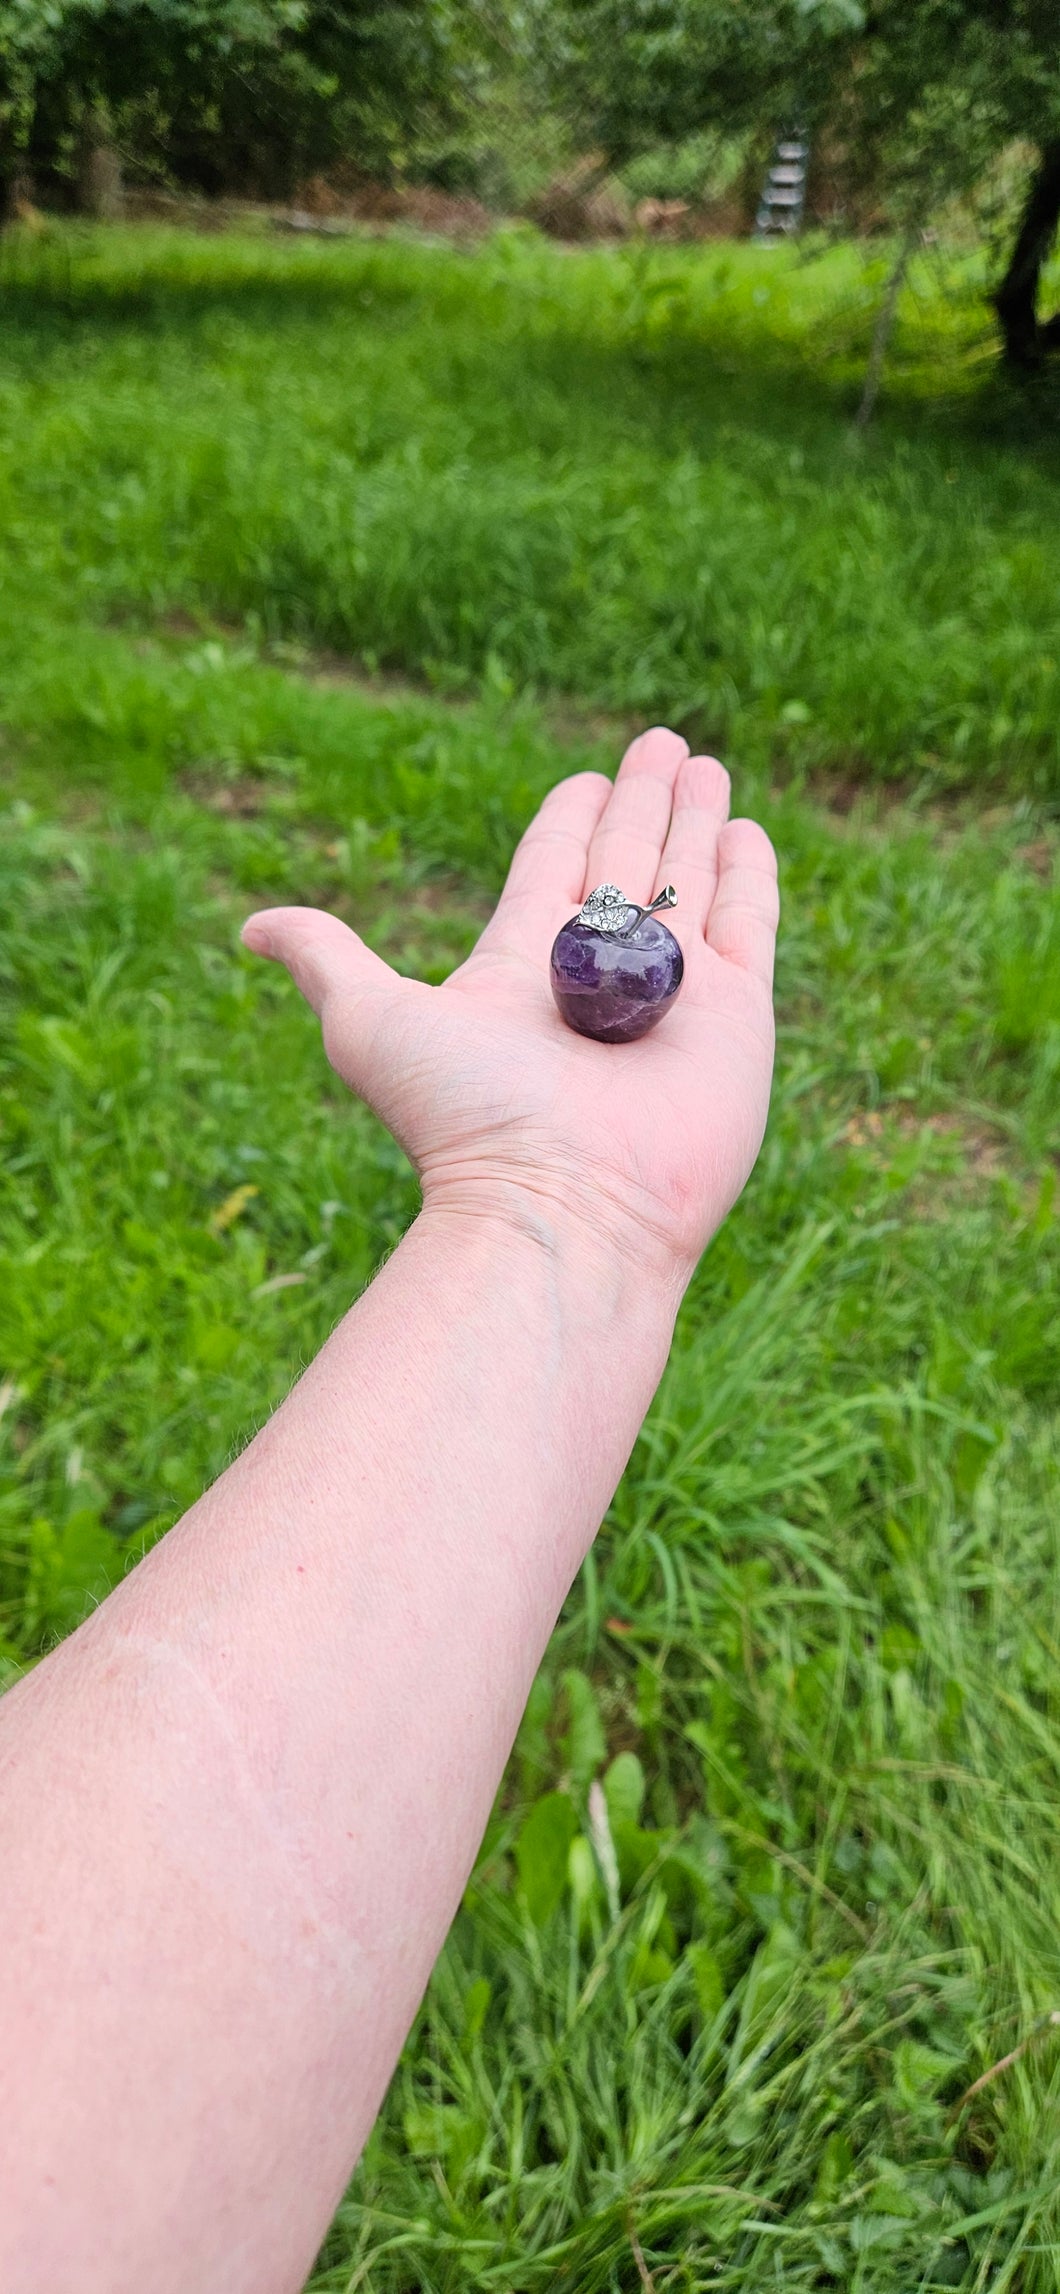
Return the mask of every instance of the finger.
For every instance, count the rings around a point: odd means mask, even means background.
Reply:
[[[669,826],[674,786],[680,766],[689,753],[687,743],[670,730],[656,726],[638,737],[624,753],[612,794],[590,842],[584,890],[586,894],[603,882],[613,882],[633,901],[647,904],[659,886],[660,857]]]
[[[776,855],[765,831],[752,820],[737,819],[724,825],[718,839],[718,886],[707,920],[706,938],[711,948],[720,956],[771,986],[779,908]]]
[[[549,792],[516,848],[497,910],[481,937],[479,947],[523,955],[538,963],[543,961],[560,927],[581,904],[590,838],[612,793],[613,784],[605,774],[587,771],[566,778]]]
[[[719,834],[729,815],[730,777],[719,761],[707,756],[686,757],[678,768],[670,827],[660,860],[660,885],[672,882],[678,894],[679,915],[687,927],[687,937],[703,932],[717,886]]]
[[[338,992],[356,994],[370,988],[393,987],[396,975],[343,921],[330,913],[308,908],[292,907],[258,911],[247,920],[240,936],[250,950],[283,963],[312,1007],[320,1016],[328,996]]]
[[[249,950],[282,963],[321,1021],[327,1057],[352,1088],[368,1098],[372,1094],[372,1055],[383,1013],[392,1008],[394,993],[402,986],[397,974],[338,918],[324,911],[293,907],[258,911],[245,922],[241,936]]]

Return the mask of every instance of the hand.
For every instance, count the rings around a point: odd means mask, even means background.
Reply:
[[[400,977],[335,916],[307,908],[266,909],[247,920],[245,945],[282,962],[322,1020],[325,1049],[334,1068],[386,1123],[419,1172],[425,1207],[501,1212],[550,1235],[574,1224],[683,1283],[751,1172],[764,1131],[773,1059],[772,972],[778,905],[775,856],[765,832],[750,820],[729,821],[729,778],[722,765],[658,727],[631,743],[614,783],[591,771],[570,777],[551,790],[515,852],[501,901],[469,958],[439,987]],[[551,941],[593,887],[606,880],[641,904],[672,881],[680,902],[666,920],[684,950],[685,976],[678,999],[654,1032],[632,1045],[600,1045],[569,1030],[554,1005],[548,976]]]

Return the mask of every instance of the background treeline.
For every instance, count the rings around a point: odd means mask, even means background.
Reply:
[[[837,228],[887,227],[911,240],[953,206],[1007,232],[1006,261],[998,263],[998,312],[1009,360],[1035,366],[1060,334],[1036,313],[1038,278],[1060,214],[1060,20],[1054,0],[676,0],[49,0],[0,0],[0,194],[9,213],[35,198],[107,212],[121,178],[205,193],[288,199],[310,178],[429,181],[501,208],[538,207],[561,228],[585,214],[615,220],[599,190],[610,179],[627,193],[701,202],[729,194],[735,218],[746,214],[777,131],[803,126],[815,153],[810,212]],[[564,169],[578,195],[563,209]]]

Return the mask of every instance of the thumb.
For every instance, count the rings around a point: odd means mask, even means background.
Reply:
[[[321,1021],[325,1050],[336,1070],[359,1096],[374,1101],[375,1056],[380,1033],[406,983],[344,923],[332,914],[309,908],[290,907],[258,911],[245,922],[240,936],[248,949],[282,963]]]

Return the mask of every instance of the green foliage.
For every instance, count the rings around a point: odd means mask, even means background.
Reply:
[[[560,1738],[561,1758],[574,1786],[583,1793],[605,1757],[606,1743],[598,1703],[592,1683],[583,1671],[572,1667],[563,1674],[562,1685],[569,1723]]]
[[[639,152],[622,167],[622,182],[634,198],[680,199],[693,206],[703,198],[718,197],[731,188],[746,158],[746,138],[707,130],[676,142],[670,141]]]
[[[538,1925],[544,1925],[560,1904],[566,1889],[569,1864],[569,1852],[577,1831],[577,1819],[573,1803],[566,1793],[554,1790],[535,1802],[522,1827],[516,1846],[516,1864],[520,1892],[530,1918]]]
[[[541,52],[552,60],[553,99],[574,109],[586,135],[620,163],[665,141],[746,128],[772,139],[787,125],[802,121],[852,188],[866,185],[889,202],[894,219],[924,221],[940,202],[973,186],[1005,143],[1016,137],[1044,143],[1060,131],[1060,53],[1053,0],[905,0],[900,8],[888,0],[654,0],[647,6],[624,0],[559,0],[546,18]]]
[[[803,336],[852,325],[853,267],[777,268],[764,306],[750,254],[660,260],[636,286],[621,261],[500,245],[473,259],[394,246],[290,253],[118,235],[77,252],[60,236],[10,281],[0,378],[10,448],[0,479],[4,593],[0,856],[0,1648],[10,1672],[32,1663],[176,1517],[278,1400],[415,1211],[413,1175],[376,1123],[328,1075],[316,1026],[285,978],[240,950],[238,922],[261,897],[332,905],[400,966],[441,977],[467,950],[538,796],[566,769],[614,763],[624,726],[598,727],[577,701],[601,691],[599,492],[616,457],[628,459],[612,693],[638,620],[655,632],[653,714],[686,659],[661,615],[668,549],[711,565],[719,517],[732,518],[713,594],[734,676],[748,679],[732,761],[739,807],[763,815],[783,858],[779,1071],[769,1129],[752,1185],[695,1275],[662,1388],[542,1668],[479,1862],[375,2132],[313,2274],[316,2294],[638,2293],[644,2269],[680,2293],[965,2288],[1053,2294],[1060,2207],[1055,2117],[1060,1605],[1060,1237],[1055,1188],[1060,888],[1055,818],[1025,792],[1054,763],[1045,670],[1030,734],[991,730],[997,695],[970,700],[956,673],[977,640],[1025,684],[1055,630],[1048,455],[983,433],[981,408],[933,401],[911,324],[891,423],[855,466],[844,460],[841,383],[799,396]],[[365,638],[342,536],[352,526],[377,588],[405,542],[413,518],[442,687],[445,633],[469,602],[464,698],[355,676],[296,637]],[[953,762],[974,792],[980,750],[992,770],[991,805],[793,774],[798,758],[836,763],[856,674],[870,767],[901,762],[888,713],[912,723],[931,646],[933,689],[970,729]],[[760,529],[816,567],[797,684],[754,712],[771,619],[740,635],[769,564]],[[738,371],[713,377],[696,433],[681,345],[717,296]],[[555,633],[564,712],[515,686],[534,613]],[[557,507],[589,539],[578,615],[548,584]],[[294,599],[279,583],[281,553],[327,506],[341,503]],[[462,530],[458,479],[494,584],[494,657]],[[408,570],[389,599],[392,658],[418,662]],[[830,618],[827,567],[863,609],[862,639]],[[240,629],[205,619],[239,578]],[[663,320],[644,315],[653,280],[675,291]],[[885,647],[867,606],[896,590]],[[967,635],[972,573],[986,601]]]
[[[852,44],[850,77],[835,83],[823,109],[850,145],[857,145],[862,171],[888,194],[893,215],[922,224],[945,199],[967,192],[984,174],[1003,146],[1014,138],[1043,144],[1060,131],[1060,44],[1051,0],[993,0],[985,9],[973,0],[918,0],[898,13],[887,4],[865,6],[862,31]]]
[[[472,57],[457,12],[444,0],[55,0],[44,10],[29,0],[0,0],[0,155],[11,169],[18,156],[45,177],[73,173],[86,135],[106,135],[133,149],[136,158],[210,191],[240,180],[274,191],[289,187],[296,174],[351,155],[366,169],[389,167],[416,127],[443,122]]]
[[[556,99],[575,109],[587,132],[618,163],[636,151],[714,130],[725,132],[766,122],[772,130],[805,109],[809,85],[829,85],[848,71],[851,40],[862,27],[862,11],[856,0],[690,0],[651,0],[648,6],[625,0],[560,0],[545,17],[541,48],[551,64]]]

